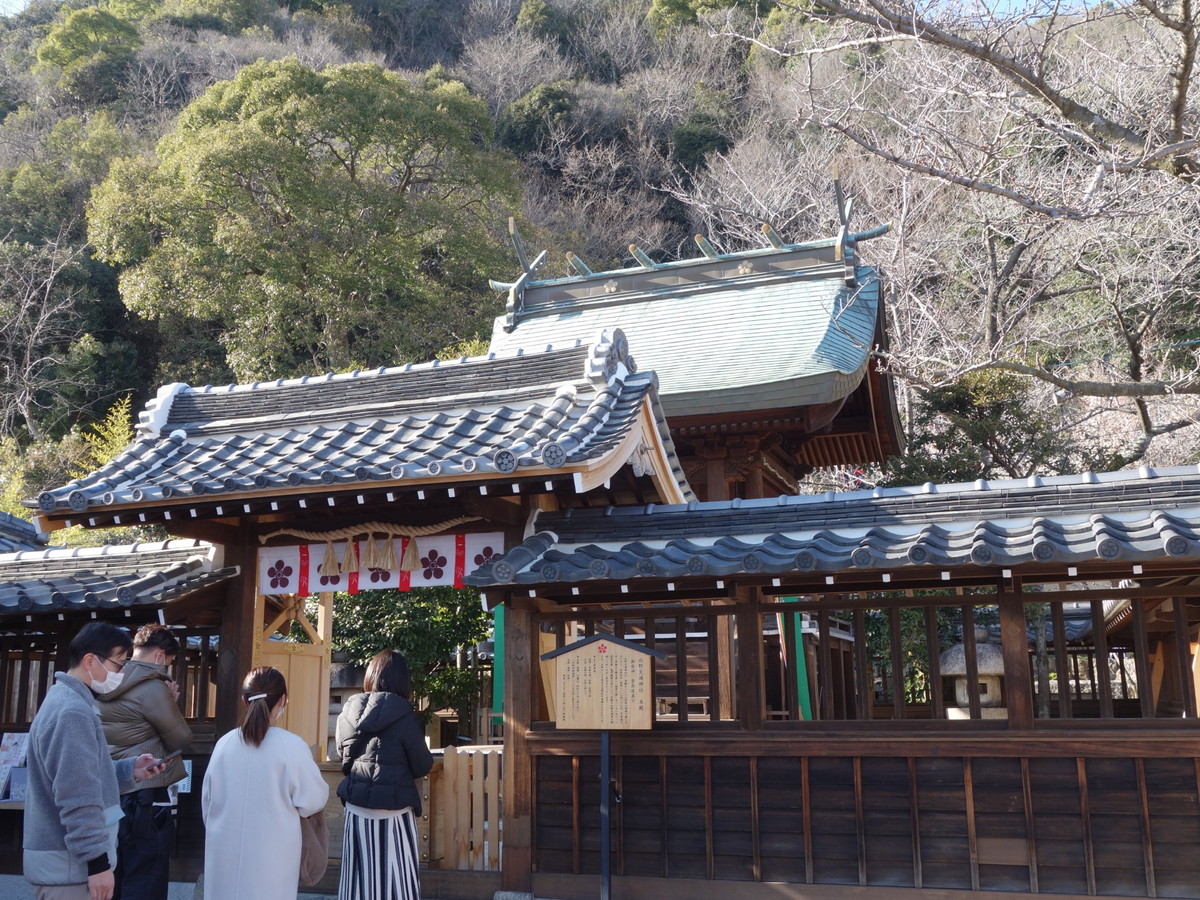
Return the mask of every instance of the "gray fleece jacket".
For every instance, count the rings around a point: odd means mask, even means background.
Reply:
[[[30,883],[42,885],[86,883],[91,862],[93,872],[101,871],[105,854],[110,867],[114,866],[117,822],[121,817],[119,789],[132,789],[134,758],[112,762],[95,701],[88,686],[75,677],[59,671],[32,723],[28,751],[28,783],[24,817],[24,875]]]

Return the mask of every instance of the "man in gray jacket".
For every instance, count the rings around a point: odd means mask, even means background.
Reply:
[[[161,773],[165,768],[149,753],[115,763],[111,760],[91,688],[114,684],[133,645],[126,632],[109,623],[93,622],[85,626],[68,645],[68,671],[55,673],[55,684],[51,686],[31,724],[28,751],[28,784],[24,817],[23,851],[24,873],[39,900],[110,900],[113,891],[116,826],[121,816],[118,790]]]
[[[129,759],[148,752],[159,758],[191,746],[192,733],[177,704],[177,693],[169,671],[181,649],[178,640],[165,625],[152,624],[141,627],[133,638],[133,656],[124,669],[122,682],[112,690],[99,694],[100,713],[109,750],[114,760]],[[118,833],[118,859],[114,900],[166,900],[169,888],[169,864],[174,835],[174,802],[167,786],[187,776],[182,760],[176,757],[163,773],[142,783],[137,790],[122,791],[121,808],[124,814]]]

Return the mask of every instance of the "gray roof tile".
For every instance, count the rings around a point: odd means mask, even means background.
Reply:
[[[0,512],[0,553],[41,548],[46,544],[46,535],[42,534],[29,522],[4,512]]]
[[[1081,563],[1092,560],[1140,562],[1175,557],[1200,559],[1200,466],[1013,481],[915,487],[747,501],[566,511],[540,514],[532,537],[467,577],[467,583],[480,586],[612,579],[665,578],[875,570],[891,571],[916,567],[1006,567],[1044,563]]]
[[[654,374],[633,371],[624,334],[614,330],[588,346],[573,342],[561,350],[384,369],[370,372],[220,388],[164,387],[143,413],[136,440],[105,467],[63,487],[39,495],[35,504],[45,514],[66,518],[109,508],[144,507],[172,499],[240,500],[287,486],[334,486],[376,482],[432,481],[452,475],[503,476],[517,471],[578,466],[613,453],[648,406],[681,496],[691,496],[658,403]]]
[[[100,610],[155,606],[210,584],[228,579],[238,572],[235,568],[216,569],[212,563],[213,546],[199,541],[175,540],[162,543],[103,546],[98,548],[52,547],[0,554],[0,616],[36,614],[77,610]]]

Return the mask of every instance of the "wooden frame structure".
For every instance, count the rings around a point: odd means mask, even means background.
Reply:
[[[545,528],[556,541],[519,572],[483,570],[473,578],[506,607],[506,628],[530,636],[552,633],[557,644],[598,632],[678,650],[657,680],[674,696],[676,714],[660,716],[651,733],[620,734],[612,741],[622,806],[615,834],[617,886],[629,896],[680,896],[719,880],[723,895],[747,896],[870,896],[904,888],[932,898],[968,891],[1085,896],[1196,897],[1200,892],[1200,724],[1196,716],[1200,636],[1200,467],[920,488],[596,514],[543,514],[526,546]],[[550,728],[537,675],[516,644],[506,664],[508,691],[506,860],[515,834],[527,841],[528,867],[505,872],[506,886],[544,896],[583,898],[595,890],[593,782],[597,753],[593,736]],[[1004,717],[988,718],[974,694],[957,720],[948,715],[955,702],[938,669],[942,651],[984,625],[1004,658]],[[803,668],[812,712],[801,715],[795,669]],[[978,682],[975,644],[966,642],[967,684]],[[689,704],[699,693],[710,701],[693,713]]]

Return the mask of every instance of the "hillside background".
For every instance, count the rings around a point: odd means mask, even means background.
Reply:
[[[129,417],[160,383],[218,384],[424,360],[479,347],[503,301],[486,279],[511,280],[519,270],[506,236],[512,214],[533,251],[549,250],[545,274],[568,274],[567,250],[596,270],[633,264],[630,243],[661,261],[697,256],[696,233],[724,252],[764,245],[762,222],[793,243],[835,235],[840,227],[833,180],[854,200],[850,229],[892,228],[861,246],[864,259],[886,271],[890,347],[878,351],[897,378],[911,451],[867,479],[884,483],[960,480],[1196,462],[1200,318],[1197,314],[1197,112],[1191,88],[1197,38],[1189,5],[973,7],[695,0],[307,0],[281,5],[269,0],[37,0],[0,24],[0,507],[22,513],[18,502],[103,460],[129,435]]]

